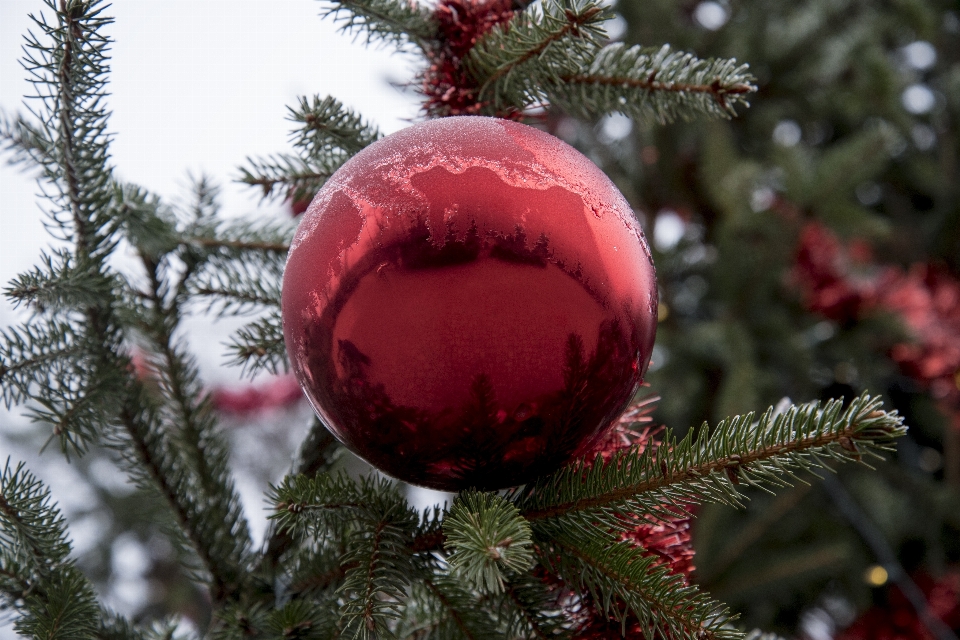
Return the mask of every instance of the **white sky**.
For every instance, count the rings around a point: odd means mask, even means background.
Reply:
[[[320,20],[321,3],[310,0],[116,0],[108,11],[117,21],[109,30],[114,39],[109,106],[112,110],[111,130],[117,135],[111,151],[120,178],[141,184],[164,197],[182,195],[187,171],[208,173],[224,184],[227,211],[249,214],[257,203],[254,192],[229,183],[246,156],[288,150],[287,137],[292,124],[285,120],[287,105],[294,104],[298,95],[332,94],[390,133],[418,114],[415,98],[389,86],[388,79],[403,82],[412,78],[415,61],[386,48],[370,49],[337,32],[331,20]],[[0,177],[0,281],[6,283],[13,274],[34,264],[39,249],[46,241],[34,195],[37,189],[31,178],[2,165]],[[41,0],[0,0],[0,106],[9,113],[21,109],[21,96],[31,89],[20,66],[22,35],[31,25],[26,14],[44,9]]]
[[[387,48],[370,48],[337,31],[331,20],[320,20],[321,3],[311,0],[115,0],[107,12],[117,18],[108,32],[114,39],[109,108],[114,112],[109,129],[116,134],[111,153],[120,178],[141,184],[165,199],[184,195],[188,172],[208,174],[223,185],[225,212],[238,215],[278,215],[281,204],[258,205],[256,192],[231,183],[245,157],[289,150],[286,106],[295,104],[297,95],[332,94],[389,133],[404,127],[419,112],[416,98],[390,86],[389,81],[406,82],[414,76],[416,60]],[[49,243],[35,195],[38,189],[32,177],[0,162],[0,287],[35,264],[41,249]],[[19,63],[24,32],[32,26],[27,13],[45,10],[42,0],[0,0],[0,105],[9,115],[21,109],[21,97],[32,90]],[[7,415],[0,406],[0,465],[7,456],[30,459],[28,465],[53,487],[55,497],[68,512],[71,502],[83,501],[86,494],[68,479],[73,475],[56,462],[60,454],[49,450],[40,461],[33,452],[16,451],[2,433],[25,426],[18,409]],[[193,342],[210,346],[200,355],[202,368],[216,378],[226,329],[197,322]],[[0,297],[0,329],[14,323],[19,315]],[[262,509],[261,487],[240,487],[257,509]],[[0,623],[0,638],[10,637],[11,630]]]

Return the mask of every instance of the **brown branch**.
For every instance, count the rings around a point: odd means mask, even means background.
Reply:
[[[814,436],[786,443],[778,443],[741,455],[735,454],[688,468],[679,473],[665,472],[662,476],[650,478],[638,483],[613,489],[601,495],[563,503],[544,509],[536,509],[527,511],[522,514],[527,520],[536,520],[560,516],[571,511],[584,510],[598,507],[642,493],[662,489],[676,483],[698,479],[712,473],[729,472],[734,483],[737,469],[755,462],[776,456],[826,446],[837,442],[846,449],[853,447],[852,442],[856,435],[856,424],[852,424],[842,431]],[[858,455],[851,451],[851,456]],[[868,418],[875,417],[872,413]]]
[[[707,84],[698,84],[666,82],[656,81],[656,71],[644,79],[616,76],[601,76],[581,74],[560,77],[564,83],[627,87],[640,89],[653,92],[692,93],[710,94],[724,109],[728,108],[726,97],[732,95],[740,95],[751,93],[754,89],[749,83],[740,83],[729,86],[724,86],[717,80]]]
[[[440,551],[444,548],[445,540],[445,536],[441,530],[438,529],[432,532],[416,536],[410,543],[408,547],[411,553],[416,554],[436,551]]]
[[[279,306],[278,300],[258,295],[225,290],[215,289],[207,287],[198,287],[195,292],[199,296],[205,296],[229,298],[230,300],[241,303],[254,304],[259,304],[267,306]],[[210,304],[216,304],[215,302]]]
[[[120,411],[120,421],[130,438],[142,465],[147,471],[171,509],[180,527],[192,544],[197,554],[212,577],[213,581],[211,596],[215,602],[221,602],[229,596],[235,594],[238,585],[229,585],[213,569],[216,565],[214,558],[210,555],[206,546],[191,525],[191,518],[185,507],[179,500],[176,490],[162,472],[151,448],[142,434],[145,428],[137,419],[134,411],[127,406]]]
[[[85,257],[89,252],[89,233],[82,215],[82,203],[76,167],[74,166],[75,142],[73,137],[72,112],[73,97],[70,92],[70,68],[74,59],[73,38],[82,39],[82,29],[67,9],[66,0],[60,0],[60,13],[67,22],[67,27],[64,39],[64,51],[58,68],[59,106],[59,131],[62,154],[62,165],[67,185],[67,193],[76,230],[76,242],[78,250]]]
[[[235,249],[261,251],[271,251],[281,253],[289,251],[289,244],[283,243],[260,242],[254,241],[231,240],[212,238],[189,238],[188,243],[196,244],[208,248],[216,248],[221,247]]]
[[[328,172],[313,172],[311,173],[304,173],[278,178],[259,177],[257,178],[241,179],[240,182],[252,186],[259,186],[262,188],[264,197],[269,196],[278,185],[289,185],[293,187],[299,182],[311,180],[327,180],[332,174]],[[292,189],[288,192],[288,196],[292,195]]]

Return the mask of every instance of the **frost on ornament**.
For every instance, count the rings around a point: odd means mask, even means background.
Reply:
[[[290,250],[284,278],[282,306],[285,337],[291,363],[303,389],[321,419],[347,447],[385,473],[414,484],[445,490],[511,487],[550,472],[587,450],[614,422],[634,394],[645,371],[655,336],[657,296],[654,269],[647,245],[626,201],[606,176],[583,155],[552,136],[522,124],[483,117],[452,117],[418,124],[380,140],[349,160],[322,188],[307,209]]]

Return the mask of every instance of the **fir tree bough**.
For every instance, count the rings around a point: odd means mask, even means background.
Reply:
[[[599,614],[653,638],[744,638],[731,611],[623,536],[638,518],[672,519],[703,501],[741,506],[746,485],[770,490],[787,485],[800,472],[875,456],[905,431],[900,418],[865,394],[844,407],[838,402],[792,406],[783,413],[737,416],[676,439],[669,432],[658,446],[623,450],[605,459],[581,460],[533,484],[501,495],[468,491],[450,506],[419,515],[389,479],[354,478],[332,469],[338,445],[316,420],[294,472],[270,491],[272,525],[263,549],[255,551],[228,464],[228,449],[180,325],[188,309],[223,315],[259,314],[233,338],[232,354],[250,373],[287,368],[278,308],[284,258],[293,229],[288,225],[229,223],[218,212],[215,187],[197,179],[191,207],[176,207],[116,178],[110,164],[106,80],[108,70],[105,5],[97,0],[46,0],[46,11],[35,19],[39,35],[28,37],[26,66],[39,92],[31,115],[0,119],[0,136],[13,161],[39,168],[51,229],[70,245],[44,255],[39,266],[17,277],[6,290],[8,299],[31,310],[31,320],[0,335],[0,381],[6,406],[23,405],[69,456],[82,455],[93,446],[108,449],[134,481],[166,507],[161,523],[184,552],[192,580],[208,589],[213,617],[206,635],[217,638],[407,638],[570,637],[580,629],[575,606],[591,602]],[[745,67],[730,60],[703,60],[668,48],[646,49],[606,43],[600,26],[607,13],[598,3],[549,0],[482,34],[463,65],[477,85],[481,112],[514,116],[548,104],[589,119],[613,112],[663,121],[700,115],[730,117],[754,87]],[[0,481],[0,592],[3,607],[16,613],[18,632],[44,638],[143,638],[173,635],[173,625],[132,623],[98,605],[90,583],[71,561],[65,522],[36,478],[8,461]],[[333,97],[302,98],[290,114],[295,152],[249,161],[239,179],[269,196],[298,200],[311,196],[340,165],[380,137],[380,131]],[[443,47],[432,12],[423,6],[390,0],[351,0],[332,4],[327,12],[370,40],[415,45],[423,55]],[[121,272],[108,261],[122,243],[138,257],[136,271]]]

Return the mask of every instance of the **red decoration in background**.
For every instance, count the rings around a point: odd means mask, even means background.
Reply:
[[[582,154],[552,136],[518,123],[476,116],[431,120],[386,137],[353,157],[330,179],[310,205],[293,242],[284,277],[282,309],[286,342],[292,366],[314,408],[347,447],[389,475],[420,485],[447,490],[511,487],[553,470],[585,451],[613,423],[637,389],[650,357],[656,326],[657,290],[649,250],[630,208],[608,178]]]
[[[896,586],[890,586],[887,591],[887,606],[874,606],[858,618],[854,623],[838,636],[836,640],[936,640],[926,627],[908,600]],[[915,574],[912,578],[926,598],[930,614],[940,619],[951,629],[960,630],[960,572],[954,571],[936,580],[925,574]]]
[[[294,376],[290,375],[277,377],[263,384],[257,385],[250,385],[240,388],[219,387],[212,390],[210,395],[213,406],[222,413],[240,417],[271,410],[280,409],[294,405],[303,399],[303,394]]]
[[[806,306],[811,310],[842,323],[852,322],[875,302],[876,286],[873,278],[855,273],[854,254],[865,258],[862,248],[857,255],[845,250],[838,238],[826,227],[815,222],[806,225],[801,233],[792,279],[799,284],[804,295]],[[861,264],[868,260],[862,259]]]
[[[925,265],[917,265],[907,272],[892,274],[881,285],[880,303],[882,308],[898,314],[916,339],[912,342],[895,345],[891,353],[892,357],[908,375],[929,385],[933,396],[939,399],[949,398],[960,402],[960,318],[960,282],[943,272]]]
[[[808,308],[838,322],[852,322],[870,313],[885,312],[898,315],[913,339],[893,346],[890,354],[905,373],[924,384],[949,412],[960,414],[960,282],[948,274],[928,265],[916,265],[907,272],[895,267],[864,267],[870,257],[861,241],[845,248],[833,233],[820,223],[810,222],[802,231],[796,260],[791,278],[800,288]]]
[[[441,0],[433,13],[439,25],[439,46],[427,53],[429,65],[424,73],[421,91],[425,95],[424,108],[430,114],[444,116],[477,114],[484,105],[478,101],[479,86],[464,68],[462,62],[481,36],[497,25],[509,21],[516,13],[513,2],[509,0]],[[519,112],[509,112],[499,116],[515,119],[520,116]]]
[[[310,199],[299,199],[301,200],[290,201],[290,211],[292,216],[296,217],[304,213],[308,207],[310,203]]]

